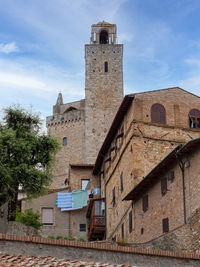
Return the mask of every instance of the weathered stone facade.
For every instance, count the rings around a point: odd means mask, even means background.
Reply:
[[[178,145],[191,140],[191,139],[200,137],[200,133],[199,129],[191,129],[189,126],[189,119],[188,115],[191,109],[196,109],[200,110],[200,98],[185,91],[179,88],[171,88],[131,95],[132,101],[121,120],[120,115],[123,110],[123,104],[121,107],[121,111],[119,110],[108,135],[103,145],[105,149],[101,150],[95,164],[94,173],[101,175],[101,187],[106,189],[101,191],[102,197],[106,196],[106,239],[124,240],[128,242],[133,242],[133,236],[129,229],[130,216],[133,224],[143,216],[139,211],[136,215],[133,209],[133,205],[131,201],[122,201],[132,188],[138,184],[143,178],[154,167],[173,149]],[[152,123],[151,107],[157,103],[164,105],[166,113],[165,123]],[[98,160],[102,157],[100,154],[105,154],[100,165]],[[146,224],[151,222],[150,218]],[[119,122],[116,129],[117,120]],[[115,132],[111,136],[111,131]]]
[[[51,188],[58,188],[62,187],[65,180],[69,178],[69,164],[93,164],[96,158],[97,154],[110,126],[123,97],[123,45],[116,43],[117,37],[115,24],[111,24],[104,22],[92,25],[91,39],[90,37],[91,44],[85,45],[85,92],[86,98],[80,101],[64,104],[61,93],[59,94],[56,105],[53,108],[53,115],[46,118],[48,131],[51,136],[58,137],[63,142],[65,137],[67,142],[57,154],[57,161],[53,173],[54,178]]]

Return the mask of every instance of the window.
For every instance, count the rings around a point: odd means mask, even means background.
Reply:
[[[152,105],[151,110],[151,122],[154,123],[166,124],[166,111],[163,105],[156,103]]]
[[[80,224],[80,232],[86,232],[86,224]]]
[[[53,208],[42,208],[42,224],[45,225],[53,225]]]
[[[90,180],[81,180],[81,189],[84,190],[89,190],[89,184]]]
[[[123,192],[123,172],[121,172],[120,177],[121,188],[121,192]]]
[[[144,233],[144,228],[141,228],[141,235],[145,234]]]
[[[168,174],[168,180],[172,182],[173,181],[175,176],[174,175],[174,171],[170,171]]]
[[[161,181],[161,191],[162,195],[165,195],[167,191],[167,178],[162,178]]]
[[[169,222],[168,218],[164,218],[162,221],[163,231],[163,233],[168,233],[169,231]]]
[[[124,238],[124,223],[122,223],[121,228],[121,235],[123,241]]]
[[[67,144],[67,137],[64,137],[63,140],[63,146],[66,146]]]
[[[112,238],[112,242],[116,242],[116,236],[115,236],[113,237]]]
[[[112,205],[114,206],[116,202],[115,201],[115,186],[112,191]]]
[[[108,39],[108,32],[106,30],[102,30],[100,33],[100,44],[107,44],[109,40]]]
[[[190,109],[189,116],[189,127],[192,128],[200,128],[200,111],[197,109],[192,109],[191,111]]]
[[[144,212],[146,212],[148,209],[148,195],[144,195],[142,201],[142,207]]]
[[[104,72],[108,72],[108,62],[106,62],[108,61],[104,62]]]
[[[132,211],[130,211],[129,214],[129,233],[133,232],[132,231]]]

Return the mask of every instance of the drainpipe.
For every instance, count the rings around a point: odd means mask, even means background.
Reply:
[[[69,226],[68,235],[70,238],[71,234],[71,211],[69,211],[69,218],[68,225],[69,223],[68,228]]]
[[[184,164],[179,156],[177,150],[176,152],[176,158],[177,160],[182,173],[182,183],[183,199],[183,203],[184,219],[184,224],[186,224],[186,206],[185,191],[185,173]]]

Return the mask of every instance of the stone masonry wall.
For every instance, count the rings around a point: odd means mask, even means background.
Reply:
[[[84,157],[85,163],[93,164],[96,158],[97,154],[110,127],[112,121],[121,103],[123,95],[123,69],[122,65],[123,55],[123,45],[99,44],[94,45],[86,45],[85,48],[86,71],[85,82],[86,103],[85,114],[85,138]],[[108,62],[108,71],[105,73],[104,66],[104,62]]]
[[[131,246],[150,249],[157,249],[171,251],[191,253],[200,253],[199,241],[200,239],[200,209],[197,209],[192,215],[187,224],[181,226],[173,230],[166,234],[161,235],[161,236],[150,241],[142,244],[143,243],[137,244],[132,244]]]
[[[103,264],[103,263],[128,265],[140,267],[152,267],[169,266],[176,267],[181,266],[192,267],[199,266],[200,255],[196,254],[192,254],[169,252],[168,251],[152,250],[143,249],[139,248],[123,247],[115,245],[91,243],[85,242],[79,242],[64,240],[54,240],[43,238],[35,238],[19,236],[4,235],[0,234],[0,249],[1,253],[11,254],[9,255],[18,254],[32,256],[42,257],[51,255],[51,257],[61,258],[60,259],[81,260],[89,262],[97,262]]]
[[[61,150],[57,153],[56,157],[56,161],[54,166],[53,169],[53,183],[51,184],[51,188],[55,188],[54,189],[62,187],[66,178],[69,178],[69,164],[72,163],[78,163],[76,164],[82,163],[83,159],[83,133],[84,121],[81,119],[77,120],[73,120],[65,122],[62,122],[58,124],[54,124],[48,127],[49,134],[52,136],[56,137],[60,140],[61,144]],[[63,147],[63,138],[66,137],[67,139],[67,145]]]

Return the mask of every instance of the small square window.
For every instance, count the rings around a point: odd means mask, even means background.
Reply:
[[[86,224],[80,224],[80,232],[86,232]]]

